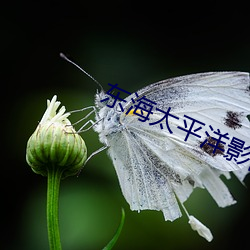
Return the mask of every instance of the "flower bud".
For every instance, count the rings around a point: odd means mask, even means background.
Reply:
[[[29,139],[27,144],[26,159],[27,162],[35,173],[47,176],[48,172],[51,168],[59,168],[55,170],[62,171],[62,177],[65,177],[77,174],[83,165],[87,157],[87,150],[84,142],[80,135],[76,133],[70,122],[67,118],[71,113],[65,113],[66,109],[63,105],[57,114],[56,112],[61,102],[56,101],[56,96],[54,96],[51,101],[47,101],[48,106],[43,116],[41,121],[34,132]]]

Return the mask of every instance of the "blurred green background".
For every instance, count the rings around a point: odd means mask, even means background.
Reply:
[[[63,51],[108,89],[108,83],[117,83],[127,91],[133,92],[148,84],[171,77],[187,74],[209,71],[229,70],[250,71],[249,21],[247,8],[239,4],[220,6],[210,1],[209,5],[196,6],[159,2],[148,2],[138,3],[130,1],[96,2],[55,1],[29,2],[20,1],[1,4],[1,31],[2,133],[2,207],[1,249],[47,250],[48,246],[46,226],[46,178],[34,174],[25,161],[26,144],[29,137],[34,131],[46,108],[46,100],[56,94],[68,111],[92,105],[97,87],[93,81],[58,56]],[[238,202],[233,206],[223,209],[218,207],[205,190],[196,190],[186,203],[187,210],[210,228],[214,236],[214,240],[210,244],[191,229],[185,216],[173,222],[165,222],[161,212],[153,211],[132,212],[122,196],[114,168],[106,153],[102,152],[90,160],[79,177],[70,177],[62,181],[60,193],[60,225],[63,250],[102,249],[111,238],[119,224],[122,206],[126,213],[125,224],[121,235],[114,249],[165,249],[169,250],[190,249],[226,249],[233,245],[241,249],[249,249],[249,221],[250,176],[245,179],[246,188],[234,178],[225,181]],[[87,146],[89,154],[102,146],[93,130],[82,134]],[[77,121],[82,114],[71,116],[71,121]]]

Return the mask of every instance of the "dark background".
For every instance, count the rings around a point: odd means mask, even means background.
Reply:
[[[45,208],[46,202],[46,178],[33,173],[25,161],[26,144],[29,137],[34,131],[46,108],[46,100],[56,94],[68,111],[92,105],[97,87],[93,81],[58,56],[63,51],[108,89],[107,83],[118,83],[120,87],[132,92],[150,83],[170,77],[199,72],[227,70],[249,71],[250,65],[249,20],[248,5],[244,6],[239,1],[220,6],[217,2],[211,1],[203,3],[197,2],[192,6],[190,2],[184,5],[180,2],[136,2],[132,1],[94,2],[54,1],[28,2],[21,1],[1,4],[1,76],[2,96],[1,101],[2,113],[1,128],[2,136],[2,209],[1,238],[2,249],[48,249]],[[240,184],[235,177],[225,181],[238,202],[233,206],[226,208],[219,208],[205,190],[196,190],[185,204],[189,212],[206,224],[212,231],[214,239],[210,244],[190,229],[185,216],[173,222],[165,222],[161,212],[153,211],[132,212],[122,196],[114,168],[104,151],[89,161],[79,177],[71,177],[62,181],[60,196],[60,224],[63,250],[100,249],[110,240],[120,222],[121,206],[125,208],[126,216],[125,225],[120,238],[114,249],[225,249],[233,245],[241,249],[249,249],[249,192],[250,180],[248,175],[245,181],[247,188]],[[87,145],[89,154],[101,146],[95,133],[90,131],[82,135]],[[70,120],[75,121],[80,118],[75,115]]]

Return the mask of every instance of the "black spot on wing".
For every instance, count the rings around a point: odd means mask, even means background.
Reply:
[[[224,119],[224,124],[230,128],[237,129],[241,127],[242,126],[241,123],[242,113],[239,112],[227,111],[226,117]]]
[[[208,144],[216,145],[217,141],[215,140],[214,140],[211,136],[207,138],[207,143],[203,145],[202,150],[206,153],[213,157],[217,155],[222,155],[224,154],[222,150],[216,149],[215,153],[213,153],[214,149],[214,147]],[[221,143],[219,143],[218,147],[224,150],[224,145]],[[202,144],[201,142],[200,144]]]

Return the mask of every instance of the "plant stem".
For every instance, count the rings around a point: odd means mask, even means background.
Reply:
[[[63,171],[58,167],[53,166],[55,167],[49,167],[48,170],[47,194],[47,220],[48,238],[49,242],[50,250],[61,250],[60,234],[59,227],[59,210],[58,212],[59,204],[59,192],[61,176]]]

